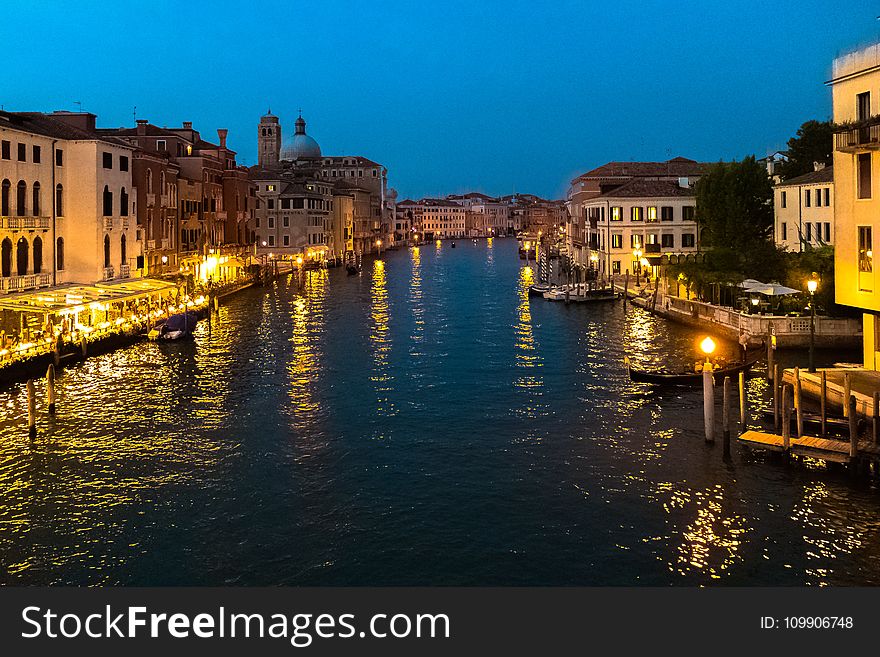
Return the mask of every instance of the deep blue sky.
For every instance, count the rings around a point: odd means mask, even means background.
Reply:
[[[71,3],[6,0],[3,7],[3,73],[0,101],[9,110],[77,109],[76,101],[99,116],[99,126],[132,125],[132,112],[161,126],[192,120],[205,137],[214,140],[218,126],[230,128],[229,142],[245,164],[256,161],[256,124],[269,105],[290,135],[299,106],[325,154],[360,154],[384,163],[401,197],[445,194],[474,189],[497,195],[516,191],[560,198],[573,175],[609,160],[662,159],[679,155],[712,161],[779,150],[804,120],[830,116],[830,93],[824,85],[834,56],[860,44],[880,39],[877,2],[816,0],[745,2],[731,0],[576,2],[415,2],[223,2]]]

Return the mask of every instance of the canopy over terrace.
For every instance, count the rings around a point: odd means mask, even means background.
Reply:
[[[79,312],[94,303],[104,304],[131,301],[155,295],[161,295],[176,290],[177,286],[171,282],[154,279],[145,278],[116,282],[98,283],[94,285],[69,285],[56,287],[49,290],[44,290],[0,296],[0,309],[23,313],[46,313],[52,315],[65,315]]]

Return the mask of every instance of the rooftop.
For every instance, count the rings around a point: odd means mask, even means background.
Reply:
[[[692,197],[696,195],[693,187],[682,187],[675,181],[634,178],[597,198],[659,198],[682,197]]]
[[[776,187],[781,187],[823,183],[829,183],[833,182],[833,166],[827,166],[817,171],[812,171],[797,177],[779,183]]]
[[[703,163],[682,157],[676,157],[663,162],[626,162],[616,161],[605,164],[580,175],[572,181],[572,185],[579,180],[609,178],[652,177],[658,176],[675,177],[700,176],[712,163]]]

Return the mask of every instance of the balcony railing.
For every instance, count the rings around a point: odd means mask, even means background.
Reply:
[[[103,268],[103,280],[110,280],[114,278],[115,274],[113,266]]]
[[[160,206],[164,208],[169,206],[169,195],[165,194],[161,194],[163,195],[160,195]]]
[[[163,238],[161,241],[161,248],[164,249],[169,249],[170,247],[170,239],[168,238]]]
[[[113,228],[113,218],[111,217],[104,217],[103,220],[103,226],[105,230],[112,230]]]
[[[122,229],[127,231],[130,227],[130,221],[129,217],[123,217],[121,221]]]
[[[47,230],[50,226],[50,217],[28,216],[7,216],[5,217],[0,217],[0,225],[4,228],[12,230],[35,229],[40,229]]]
[[[50,275],[46,273],[35,274],[0,278],[0,290],[5,292],[18,291],[48,286],[50,283]]]
[[[156,246],[156,240],[147,240],[146,243],[146,249],[149,251],[155,250]]]
[[[147,193],[146,196],[146,201],[147,207],[154,207],[156,202],[156,194],[154,193]]]
[[[858,150],[871,149],[880,149],[880,123],[866,125],[863,124],[855,127],[839,128],[834,135],[835,150],[842,152],[853,152]]]
[[[130,278],[130,265],[126,264],[121,264],[119,270],[119,276],[122,278]]]

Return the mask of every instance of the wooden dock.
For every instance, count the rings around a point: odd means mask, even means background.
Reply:
[[[878,448],[869,441],[859,441],[855,456],[852,455],[851,446],[849,441],[807,436],[790,438],[788,452],[792,454],[833,462],[846,463],[859,456],[876,457],[878,453]],[[740,443],[752,448],[783,453],[786,452],[784,437],[778,434],[750,430],[741,434],[738,439]]]

